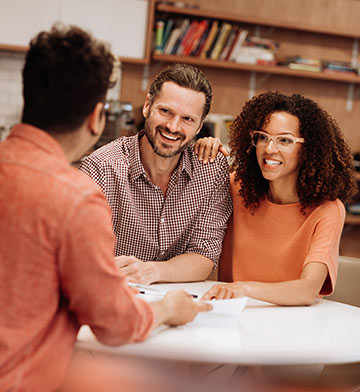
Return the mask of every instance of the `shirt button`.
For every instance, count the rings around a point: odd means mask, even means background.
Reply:
[[[162,223],[166,222],[165,221],[165,218],[161,218],[160,221]]]

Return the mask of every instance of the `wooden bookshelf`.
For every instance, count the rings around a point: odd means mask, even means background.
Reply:
[[[299,23],[295,24],[290,22],[278,19],[248,16],[235,13],[224,12],[198,7],[178,7],[158,2],[155,6],[156,17],[152,18],[154,23],[159,15],[165,19],[171,18],[172,14],[176,17],[185,17],[226,21],[232,23],[237,23],[275,27],[287,30],[293,30],[301,32],[305,32],[338,36],[349,38],[360,38],[360,29],[350,26],[345,31],[343,28]],[[152,59],[156,61],[189,63],[200,66],[242,71],[252,71],[264,73],[296,77],[340,82],[360,84],[360,77],[356,74],[316,72],[312,71],[294,70],[284,66],[246,64],[227,61],[218,61],[190,56],[167,55],[156,53],[152,53]]]
[[[355,225],[360,226],[360,215],[351,214],[347,214],[345,218],[345,224],[350,225]]]
[[[353,38],[360,38],[360,31],[358,26],[349,26],[349,28],[345,30],[340,28],[330,28],[327,26],[323,27],[319,25],[311,25],[303,23],[295,25],[286,21],[282,21],[278,19],[255,17],[225,12],[220,12],[217,10],[208,10],[201,8],[179,7],[158,3],[156,6],[156,10],[162,12],[185,15],[194,17],[216,19],[239,23],[254,24],[277,27],[287,29],[312,32],[315,33],[325,34],[341,36]]]
[[[199,66],[211,67],[244,71],[251,71],[281,75],[291,76],[305,78],[320,79],[325,80],[360,84],[360,77],[356,75],[337,73],[339,74],[333,74],[322,72],[305,71],[293,70],[285,66],[259,65],[238,63],[227,61],[216,61],[209,59],[202,59],[197,57],[187,56],[167,55],[152,53],[152,59],[157,61],[174,62],[188,63]]]

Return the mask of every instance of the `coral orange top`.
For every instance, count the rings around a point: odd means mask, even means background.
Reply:
[[[231,192],[233,203],[233,215],[229,222],[219,266],[219,281],[247,281],[276,282],[299,279],[301,275],[303,268],[307,263],[316,262],[324,263],[328,269],[328,276],[320,293],[324,295],[329,294],[333,291],[336,281],[338,261],[339,243],[345,217],[345,208],[340,200],[328,201],[310,210],[304,216],[300,210],[300,203],[284,205],[275,204],[266,199],[262,202],[253,215],[244,207],[243,200],[238,194],[240,187],[239,183],[234,183],[234,176],[231,176]]]

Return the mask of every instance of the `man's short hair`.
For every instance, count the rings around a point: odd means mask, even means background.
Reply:
[[[98,102],[105,102],[107,90],[111,85],[110,78],[113,71],[115,58],[105,44],[96,40],[87,32],[75,26],[64,27],[56,24],[49,32],[43,31],[31,40],[29,49],[26,56],[23,72],[23,87],[24,107],[21,121],[30,124],[51,133],[62,133],[72,131],[80,127]]]
[[[205,102],[202,117],[203,120],[210,111],[212,96],[212,88],[210,83],[202,71],[194,66],[186,64],[178,63],[168,67],[156,76],[155,80],[152,83],[149,90],[150,104],[151,105],[159,94],[161,90],[162,86],[165,82],[173,82],[178,85],[195,91],[204,93],[205,97]]]

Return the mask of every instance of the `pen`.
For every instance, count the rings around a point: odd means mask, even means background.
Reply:
[[[128,285],[137,289],[139,289],[139,293],[141,294],[148,295],[152,295],[156,296],[157,295],[161,296],[165,296],[167,292],[163,292],[153,287],[136,283],[131,282],[127,282]],[[198,298],[198,295],[194,294],[189,294],[194,298]]]
[[[165,292],[155,291],[147,290],[149,291],[141,290],[140,289],[139,294],[155,296],[164,296],[168,293]],[[190,295],[194,298],[198,298],[198,295],[194,294],[188,294]]]

